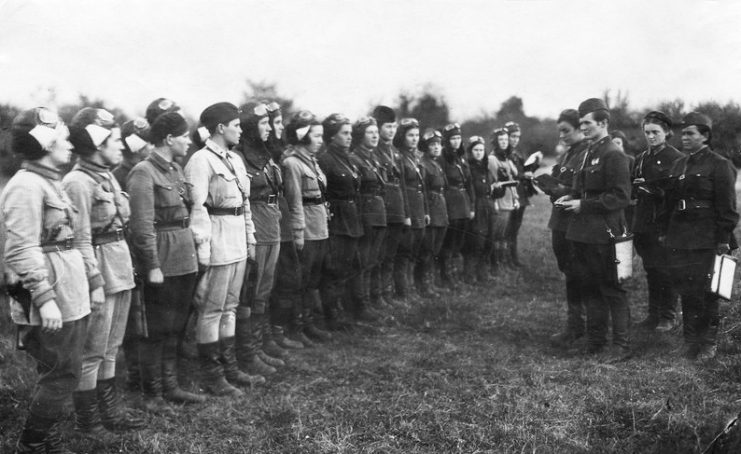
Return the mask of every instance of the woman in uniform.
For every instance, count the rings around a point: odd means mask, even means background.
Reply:
[[[498,212],[497,221],[494,232],[494,246],[492,254],[492,270],[495,274],[502,264],[512,265],[511,256],[508,251],[509,243],[506,236],[508,225],[512,217],[510,213],[520,207],[517,189],[518,185],[517,174],[517,167],[510,158],[511,150],[508,131],[504,128],[500,128],[493,131],[491,139],[493,150],[488,159],[488,168],[494,182],[492,196],[496,201]]]
[[[422,137],[420,149],[424,152],[420,167],[424,178],[425,193],[429,216],[429,222],[424,230],[424,234],[415,270],[415,281],[420,296],[427,298],[435,297],[440,295],[433,289],[435,263],[438,259],[448,227],[448,210],[445,197],[445,193],[448,186],[445,173],[440,163],[442,148],[442,136],[439,131],[427,129]]]
[[[293,339],[308,347],[314,345],[307,337],[309,329],[314,323],[314,311],[319,309],[314,304],[312,293],[318,291],[322,275],[322,268],[327,252],[328,244],[328,212],[326,206],[326,177],[319,166],[315,157],[323,143],[323,127],[310,111],[300,111],[294,115],[286,127],[287,140],[290,145],[283,154],[282,163],[284,171],[284,180],[285,196],[288,207],[288,225],[300,259],[301,270],[299,294],[295,297],[301,303],[300,318],[294,318],[291,334]]]
[[[410,225],[400,243],[395,262],[394,275],[397,296],[403,299],[413,298],[411,293],[414,263],[417,259],[424,234],[424,230],[430,221],[425,194],[424,180],[417,155],[419,138],[419,122],[413,118],[404,118],[400,122],[392,144],[401,151],[401,171],[410,221]]]
[[[75,234],[83,243],[81,250],[87,266],[99,270],[104,281],[105,301],[101,304],[93,303],[86,341],[80,384],[73,396],[76,415],[76,430],[96,439],[106,437],[104,429],[115,430],[137,428],[144,425],[144,421],[129,417],[120,407],[115,381],[116,357],[124,336],[134,284],[133,267],[130,253],[124,234],[130,215],[128,195],[123,192],[110,170],[122,161],[122,147],[120,131],[111,113],[105,110],[87,107],[81,110],[74,116],[70,124],[70,140],[79,160],[63,180],[63,186],[79,213],[80,219],[75,228]]]
[[[475,198],[470,171],[466,157],[459,123],[453,123],[445,126],[442,131],[443,141],[442,158],[438,160],[442,167],[448,183],[445,193],[449,222],[442,248],[439,263],[441,281],[444,286],[455,287],[457,280],[452,262],[460,255],[471,221],[474,217]]]
[[[646,275],[648,287],[648,314],[641,326],[664,333],[674,328],[677,295],[673,288],[668,263],[668,250],[659,240],[661,226],[660,221],[667,211],[667,186],[673,164],[684,155],[665,141],[672,136],[672,121],[664,112],[652,111],[645,116],[642,123],[643,131],[649,147],[637,157],[632,173],[635,208],[632,226],[636,251],[641,256]]]
[[[62,188],[60,169],[69,163],[71,146],[68,140],[69,133],[55,112],[39,107],[22,112],[14,119],[11,130],[13,151],[24,159],[22,167],[9,181],[0,197],[2,212],[1,234],[4,242],[0,251],[4,256],[0,266],[4,265],[4,277],[10,293],[11,316],[19,331],[19,338],[27,353],[37,361],[38,380],[32,393],[24,427],[16,447],[17,453],[64,452],[57,427],[66,414],[65,405],[80,381],[83,351],[90,307],[90,288],[96,289],[96,304],[104,302],[102,288],[103,280],[96,268],[86,268],[80,250],[82,242],[74,236],[74,227],[77,220],[76,210]]]
[[[337,327],[339,313],[343,307],[342,301],[345,294],[345,285],[348,285],[347,299],[344,309],[357,319],[369,321],[373,318],[369,312],[362,297],[361,270],[358,243],[364,232],[360,211],[357,202],[359,198],[361,181],[358,167],[350,160],[349,151],[352,139],[352,126],[349,119],[343,114],[330,114],[322,123],[327,151],[317,160],[327,179],[327,201],[330,209],[328,254],[325,262],[321,292],[322,300],[329,323],[333,328]]]
[[[471,282],[475,279],[481,284],[488,282],[489,278],[487,270],[494,243],[494,235],[498,220],[498,206],[492,195],[492,186],[495,181],[488,168],[488,160],[486,156],[485,141],[482,136],[474,136],[469,139],[468,151],[469,159],[468,164],[474,189],[475,211],[475,216],[472,222],[469,238],[470,243],[467,247],[467,252],[464,256],[464,278]]]
[[[362,270],[361,276],[363,307],[368,308],[373,296],[378,303],[381,285],[379,265],[386,232],[386,210],[384,200],[384,191],[386,178],[386,169],[379,162],[374,152],[379,142],[379,130],[375,119],[371,117],[362,117],[353,125],[352,134],[353,151],[349,160],[358,168],[360,176],[360,188],[359,207],[364,229],[364,234],[359,241],[359,251]]]
[[[711,150],[712,128],[711,120],[706,115],[692,111],[682,120],[682,147],[685,155],[676,161],[671,172],[672,178],[668,200],[670,211],[664,240],[669,252],[669,263],[677,292],[681,295],[685,340],[688,358],[704,361],[714,358],[717,350],[717,333],[720,320],[718,298],[709,291],[709,278],[712,272],[715,255],[728,253],[731,236],[739,218],[736,208],[735,171],[731,163]]]

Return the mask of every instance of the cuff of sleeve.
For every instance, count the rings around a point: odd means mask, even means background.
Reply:
[[[254,234],[250,233],[248,233],[247,236],[247,243],[250,244],[256,244],[256,240]]]
[[[293,232],[293,238],[296,240],[302,240],[304,237],[304,231],[301,229],[295,229]]]
[[[91,291],[104,286],[106,284],[105,283],[104,279],[100,273],[98,273],[88,278],[89,290]]]
[[[56,294],[54,290],[50,287],[47,289],[39,293],[35,292],[32,296],[32,303],[36,308],[40,308],[42,306],[47,302],[56,298]]]
[[[210,243],[204,242],[197,245],[197,250],[198,262],[199,264],[210,265]]]

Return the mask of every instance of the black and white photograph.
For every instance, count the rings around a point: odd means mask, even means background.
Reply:
[[[538,453],[741,453],[741,299],[738,195],[741,190],[741,3],[717,0],[314,0],[0,0],[0,452],[18,454],[112,453],[147,454],[315,453],[319,454]]]

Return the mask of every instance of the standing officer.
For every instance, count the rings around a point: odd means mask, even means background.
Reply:
[[[405,184],[402,174],[402,168],[401,155],[393,144],[397,129],[395,112],[390,108],[382,105],[376,107],[373,112],[373,116],[378,124],[380,140],[375,152],[379,162],[385,170],[384,200],[386,212],[387,232],[382,252],[380,271],[381,275],[381,295],[386,303],[390,303],[394,294],[394,275],[400,271],[394,269],[395,259],[401,242],[407,229],[411,226],[411,222],[405,189]]]
[[[697,112],[691,112],[685,116],[682,122],[682,145],[685,156],[677,160],[671,172],[673,178],[669,200],[671,209],[666,230],[665,244],[669,249],[669,261],[675,287],[681,296],[684,326],[684,335],[688,357],[702,361],[711,359],[716,355],[719,318],[719,306],[717,297],[708,290],[715,255],[728,253],[732,233],[740,217],[736,211],[735,172],[731,163],[711,150],[709,146],[712,136],[712,122],[707,116]]]
[[[521,266],[519,259],[517,247],[519,231],[522,224],[526,207],[530,205],[529,198],[535,195],[535,192],[532,181],[532,169],[524,167],[525,160],[521,153],[517,149],[521,136],[521,130],[519,124],[513,121],[504,124],[509,136],[510,154],[508,157],[510,161],[514,163],[517,169],[517,176],[518,180],[517,191],[519,199],[519,206],[510,212],[509,221],[507,225],[507,230],[505,234],[510,256],[510,262],[513,266],[517,267]]]
[[[660,220],[666,216],[667,210],[671,208],[666,205],[667,189],[671,170],[675,162],[682,157],[682,153],[665,142],[671,135],[672,122],[664,112],[652,111],[644,117],[642,126],[649,148],[637,156],[633,170],[633,195],[636,200],[632,230],[635,235],[634,241],[636,250],[641,257],[645,269],[648,286],[648,317],[640,324],[647,328],[663,332],[671,330],[675,324],[675,309],[677,296],[671,282],[671,276],[667,267],[668,261],[667,249],[659,240],[661,229]]]
[[[249,385],[254,379],[238,369],[235,348],[235,319],[247,258],[254,258],[255,237],[249,202],[249,184],[246,171],[240,157],[227,149],[239,142],[241,131],[238,108],[231,103],[221,102],[207,107],[200,116],[201,123],[209,132],[210,138],[205,141],[205,147],[193,154],[185,169],[186,182],[191,192],[192,202],[190,227],[194,235],[199,266],[204,272],[196,288],[193,302],[198,309],[197,334],[198,349],[206,390],[217,395],[241,396],[243,392],[230,384]]]
[[[629,159],[610,139],[608,132],[610,116],[607,106],[601,99],[591,98],[581,103],[578,110],[581,130],[591,143],[587,150],[574,182],[574,194],[557,199],[556,203],[572,214],[565,238],[573,242],[576,261],[586,266],[581,294],[587,308],[587,354],[602,352],[607,344],[608,321],[612,315],[613,339],[617,355],[627,355],[629,347],[629,308],[625,291],[617,280],[611,236],[618,236],[627,230],[623,211],[630,201],[630,182]]]
[[[567,347],[584,335],[585,327],[583,303],[581,292],[582,285],[579,266],[574,256],[574,243],[566,239],[567,230],[572,214],[554,205],[548,225],[552,232],[552,246],[559,269],[565,275],[567,308],[567,326],[562,332],[552,335],[550,339],[553,345]],[[579,113],[573,109],[565,109],[559,116],[557,123],[560,140],[567,148],[552,170],[551,176],[558,180],[558,184],[551,187],[540,187],[554,202],[564,196],[572,193],[573,178],[575,174],[581,167],[588,144],[579,128]]]

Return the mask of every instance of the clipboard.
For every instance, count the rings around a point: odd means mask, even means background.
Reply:
[[[633,235],[629,233],[627,233],[617,237],[611,236],[610,241],[613,247],[612,248],[613,257],[615,265],[614,276],[616,282],[621,283],[632,277],[633,273]]]
[[[725,254],[721,255],[716,255],[714,261],[713,272],[710,284],[710,292],[724,299],[729,300],[731,299],[735,274],[737,263],[737,259],[733,256]]]

